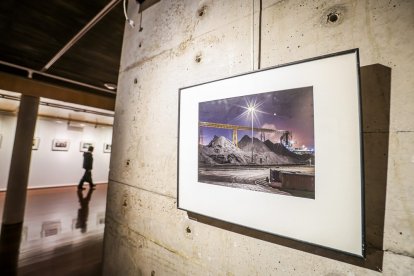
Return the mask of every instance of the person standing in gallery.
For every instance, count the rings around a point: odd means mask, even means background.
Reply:
[[[84,182],[88,182],[90,186],[91,189],[94,189],[95,185],[92,180],[92,173],[93,161],[93,157],[92,153],[94,149],[94,147],[93,146],[89,146],[88,151],[83,153],[83,167],[85,170],[85,172],[79,183],[78,188],[78,190],[83,190],[83,184]]]

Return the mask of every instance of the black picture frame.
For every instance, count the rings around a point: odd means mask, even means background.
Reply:
[[[364,210],[362,121],[360,97],[359,49],[350,50],[299,61],[186,87],[179,89],[178,161],[177,172],[177,208],[194,214],[278,236],[342,252],[354,256],[363,257],[365,253]],[[315,138],[315,195],[313,199],[302,197],[288,197],[284,195],[267,193],[208,183],[199,181],[200,138],[199,127],[200,103],[229,99],[251,95],[296,89],[309,86],[313,87]],[[342,158],[333,162],[329,156],[333,151]],[[213,163],[214,169],[223,167]],[[284,214],[271,210],[283,210]],[[347,143],[339,143],[343,139]]]

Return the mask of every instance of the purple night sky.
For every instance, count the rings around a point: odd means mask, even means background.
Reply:
[[[254,127],[287,130],[292,133],[295,143],[294,147],[300,147],[305,146],[309,149],[314,149],[313,87],[305,87],[299,88],[251,95],[217,100],[199,103],[199,121],[207,122],[228,124],[251,127],[251,113],[247,113],[247,106],[255,103],[256,109],[254,123]],[[200,133],[204,146],[213,139],[214,135],[227,137],[231,142],[232,138],[232,130],[202,127]],[[280,134],[272,134],[266,133],[266,138],[274,142],[279,142]],[[238,137],[239,141],[245,134],[251,137],[251,131],[238,131]],[[260,139],[260,134],[255,131],[254,136]]]

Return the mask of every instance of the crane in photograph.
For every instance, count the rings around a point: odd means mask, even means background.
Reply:
[[[265,136],[266,133],[282,133],[282,136],[285,135],[285,137],[291,137],[290,132],[285,130],[272,129],[268,128],[253,128],[250,126],[241,126],[228,124],[218,123],[208,122],[204,122],[200,121],[199,123],[200,131],[200,144],[202,144],[203,143],[202,138],[202,128],[205,127],[213,128],[228,129],[232,130],[232,141],[235,146],[238,146],[238,131],[241,130],[245,130],[249,131],[252,130],[260,133],[261,140],[263,141],[266,139]]]

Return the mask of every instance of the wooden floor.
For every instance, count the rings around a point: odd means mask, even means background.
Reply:
[[[53,188],[29,190],[26,205],[25,220],[23,225],[12,227],[2,227],[1,239],[0,244],[1,260],[0,275],[77,275],[101,275],[101,264],[107,188],[107,184],[96,185],[96,190],[85,190],[78,193],[76,186],[72,187]],[[5,192],[0,192],[0,213],[2,216]]]

